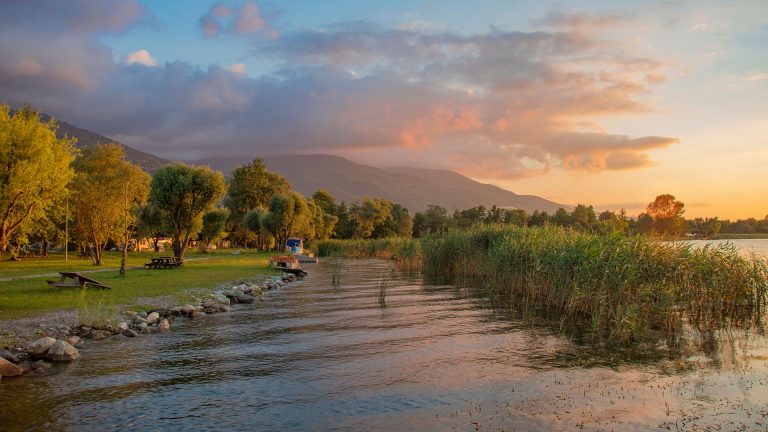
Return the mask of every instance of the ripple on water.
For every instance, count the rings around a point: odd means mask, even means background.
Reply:
[[[0,382],[0,422],[5,430],[361,430],[431,430],[466,429],[571,430],[577,426],[593,429],[617,427],[624,430],[645,430],[675,419],[701,417],[710,423],[759,419],[768,397],[758,389],[767,382],[764,356],[740,355],[742,370],[725,373],[711,367],[711,362],[700,361],[702,368],[682,373],[662,374],[656,365],[631,365],[616,369],[578,367],[575,360],[581,350],[557,333],[555,325],[541,326],[522,321],[482,296],[450,286],[425,284],[418,277],[393,273],[389,262],[368,260],[345,266],[341,286],[332,286],[329,268],[321,262],[304,281],[265,293],[264,302],[237,307],[233,313],[177,321],[170,333],[143,337],[138,340],[115,338],[87,345],[79,363],[58,366],[54,376]],[[384,308],[379,302],[379,285],[388,279]],[[729,395],[728,403],[719,394]]]

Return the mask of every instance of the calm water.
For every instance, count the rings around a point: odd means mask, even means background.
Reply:
[[[745,253],[753,253],[768,257],[768,239],[734,239],[732,240],[694,240],[690,241],[691,244],[704,246],[709,244],[714,245],[726,244],[730,243]]]
[[[0,430],[104,430],[575,430],[641,430],[712,425],[731,430],[742,423],[761,431],[768,422],[768,350],[762,339],[738,343],[712,358],[701,355],[673,361],[605,367],[581,367],[590,351],[572,344],[557,333],[556,326],[528,324],[470,290],[424,283],[419,278],[395,273],[388,262],[370,260],[346,264],[340,287],[331,286],[330,267],[321,262],[304,281],[266,293],[263,303],[239,307],[232,313],[176,322],[170,333],[133,340],[120,337],[87,344],[78,363],[58,366],[53,376],[0,381]],[[388,286],[384,308],[379,304],[378,292],[384,280]]]

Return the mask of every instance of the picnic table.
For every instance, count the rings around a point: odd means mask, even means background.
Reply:
[[[182,264],[176,257],[167,257],[162,257],[152,258],[150,262],[143,265],[149,269],[170,269],[178,267]]]
[[[100,282],[75,272],[59,272],[61,278],[57,281],[47,280],[48,284],[57,288],[69,288],[67,287],[83,288],[90,286],[106,289],[110,289],[112,288]]]

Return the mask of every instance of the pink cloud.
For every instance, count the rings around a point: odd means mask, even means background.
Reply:
[[[278,32],[273,28],[269,24],[262,14],[259,5],[253,1],[247,1],[240,7],[229,6],[219,3],[213,5],[205,15],[200,18],[200,23],[201,29],[206,37],[215,37],[222,33],[232,33],[245,36],[247,35],[262,34],[270,38],[277,38]]]

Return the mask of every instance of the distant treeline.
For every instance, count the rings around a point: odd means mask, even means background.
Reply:
[[[160,238],[169,239],[175,255],[181,259],[191,241],[199,240],[203,248],[224,239],[241,246],[283,250],[289,238],[316,239],[358,239],[426,236],[483,225],[526,227],[552,225],[585,232],[601,233],[646,234],[672,238],[683,235],[712,236],[722,233],[768,233],[768,218],[730,221],[713,218],[683,219],[684,205],[671,195],[659,195],[637,219],[629,218],[623,210],[596,212],[593,206],[579,204],[570,211],[562,208],[553,213],[479,206],[449,213],[445,207],[434,205],[412,215],[404,206],[382,198],[366,197],[351,203],[337,203],[332,195],[321,189],[308,198],[293,190],[289,182],[279,174],[269,171],[262,160],[258,159],[236,168],[226,180],[223,174],[208,167],[177,163],[164,166],[151,176],[126,159],[123,148],[112,143],[78,151],[72,138],[57,139],[55,121],[42,122],[37,112],[28,107],[12,113],[8,105],[0,104],[0,226],[0,257],[10,251],[15,258],[32,244],[39,245],[45,255],[49,244],[71,243],[99,265],[103,249],[131,244],[141,238],[152,238],[157,252]]]

